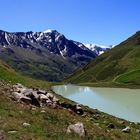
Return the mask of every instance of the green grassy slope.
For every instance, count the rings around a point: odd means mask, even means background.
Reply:
[[[82,62],[84,63],[78,62],[74,62],[71,58],[67,59],[62,59],[62,57],[58,55],[52,53],[51,55],[50,52],[46,51],[45,50],[43,54],[39,54],[33,50],[30,50],[18,47],[12,46],[11,46],[8,48],[0,50],[0,60],[4,61],[5,62],[11,67],[19,73],[30,77],[34,79],[40,80],[55,81],[60,81],[69,75],[76,69],[81,66],[86,64],[88,62]],[[2,48],[1,46],[0,48]]]
[[[50,87],[50,83],[42,81],[32,79],[18,74],[6,64],[0,61],[0,139],[2,135],[8,140],[29,140],[33,139],[38,140],[66,140],[71,139],[76,140],[89,139],[93,139],[97,140],[101,139],[108,140],[112,139],[116,140],[121,139],[125,140],[138,139],[140,134],[135,131],[140,127],[139,123],[138,125],[114,117],[98,111],[87,107],[82,106],[85,113],[84,117],[73,113],[65,109],[60,109],[58,108],[54,109],[53,107],[39,108],[37,107],[34,109],[29,105],[19,103],[15,102],[10,99],[11,95],[11,91],[10,90],[12,85],[9,82],[13,84],[18,82],[22,83],[27,86],[32,86],[37,87],[48,88]],[[67,126],[77,122],[82,122],[84,125],[87,132],[87,137],[81,138],[74,134],[66,134]],[[127,126],[131,126],[131,134],[126,134],[120,131]],[[59,97],[61,101],[64,101],[72,104],[76,104],[75,103],[62,97]],[[115,129],[111,129],[107,127],[111,123],[115,125]],[[32,124],[30,127],[24,127],[23,125],[24,122]],[[17,131],[14,133],[8,133],[11,131]],[[45,109],[45,112],[40,112]]]
[[[13,101],[9,98],[10,92],[10,85],[4,85],[0,83],[0,136],[4,135],[5,139],[8,140],[32,140],[30,139],[39,140],[88,140],[92,139],[97,140],[111,140],[109,139],[117,140],[121,140],[119,139],[126,140],[139,139],[139,135],[140,134],[135,131],[140,127],[140,124],[131,123],[114,117],[101,112],[99,112],[96,110],[90,109],[87,107],[83,107],[85,114],[84,116],[74,114],[65,109],[55,109],[51,107],[47,107],[43,109],[39,108],[32,109],[30,105],[21,104]],[[82,138],[78,137],[78,135],[72,134],[67,135],[66,131],[69,124],[72,124],[77,122],[82,122],[84,125],[87,132],[87,133],[86,137]],[[126,126],[130,126],[131,130],[131,133],[129,134],[121,132],[121,129],[125,128]],[[111,129],[107,127],[110,123],[114,124],[116,128],[112,129]],[[28,123],[32,126],[26,127],[24,127],[23,124],[24,122]],[[17,131],[14,133],[9,133],[9,131]],[[69,101],[65,99],[65,101],[69,102],[71,101]],[[42,110],[46,111],[45,112],[41,112]],[[98,117],[95,116],[98,115]]]
[[[88,65],[81,70],[80,70],[75,73],[66,81],[70,82],[75,83],[80,83],[91,82],[89,83],[98,82],[103,82],[110,81],[108,82],[114,81],[114,82],[116,81],[112,79],[116,79],[118,83],[119,81],[119,79],[114,78],[117,77],[122,74],[126,73],[126,75],[123,75],[124,78],[121,78],[121,83],[126,83],[125,79],[125,76],[129,77],[129,79],[131,79],[132,76],[133,81],[137,80],[137,84],[140,84],[140,82],[137,77],[136,75],[138,75],[138,70],[135,75],[134,77],[134,74],[127,74],[128,73],[135,70],[140,69],[140,54],[139,56],[140,50],[140,32],[137,32],[136,34],[129,38],[125,41],[120,44],[114,48],[98,57],[94,60]],[[132,82],[132,83],[133,84],[135,84],[135,82]]]
[[[117,78],[116,76],[115,82],[123,83],[130,84],[139,85],[140,83],[140,69],[132,71],[131,71],[127,73],[125,73],[121,75],[120,74]]]
[[[31,86],[45,88],[50,88],[50,83],[46,81],[36,80],[33,79],[25,76],[23,76],[17,73],[11,68],[6,64],[4,62],[0,61],[0,80],[2,80],[13,83],[13,84],[17,83],[21,83],[27,86]]]

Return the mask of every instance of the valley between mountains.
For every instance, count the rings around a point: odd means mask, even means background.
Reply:
[[[75,41],[67,39],[64,35],[60,33],[55,30],[49,30],[51,29],[41,32],[16,32],[12,33],[0,30],[0,59],[4,61],[8,64],[14,69],[18,72],[22,74],[27,75],[33,78],[42,80],[53,81],[61,81],[63,80],[70,75],[79,68],[82,68],[87,64],[93,59],[102,53],[110,49],[113,46],[108,46],[108,47],[91,44],[87,44],[87,47],[82,43]]]
[[[84,105],[81,105],[62,96],[57,94],[52,90],[54,85],[60,85],[69,83],[79,85],[110,87],[119,87],[140,88],[140,54],[139,56],[140,48],[140,32],[138,32],[120,44],[115,46],[106,46],[91,44],[80,43],[80,42],[67,39],[66,37],[57,31],[49,29],[43,32],[14,32],[0,31],[0,140],[29,140],[33,139],[36,140],[59,139],[63,140],[72,139],[76,140],[80,139],[111,140],[109,139],[118,140],[139,140],[140,134],[140,122],[131,122],[127,120],[121,119],[103,112],[97,109],[90,108]]]
[[[80,84],[78,83],[89,85],[100,86],[109,86],[122,87],[126,87],[139,88],[140,86],[140,60],[140,54],[139,56],[140,48],[140,32],[135,33],[135,34],[112,49],[106,52],[90,62],[90,63],[83,68],[79,70],[77,70],[69,79],[68,77],[68,82],[75,83]]]

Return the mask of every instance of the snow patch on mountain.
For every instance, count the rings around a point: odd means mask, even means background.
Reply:
[[[50,29],[46,29],[48,30],[43,31],[43,33],[51,33],[55,30]]]
[[[41,32],[31,32],[33,31],[25,32],[19,32],[11,33],[0,30],[0,45],[4,47],[4,46],[8,46],[8,47],[12,46],[16,46],[21,47],[26,49],[26,48],[36,51],[34,50],[38,51],[38,47],[43,53],[45,49],[46,50],[50,52],[53,52],[54,54],[62,56],[64,58],[68,58],[72,57],[72,56],[81,60],[89,60],[98,56],[99,55],[112,48],[114,46],[107,46],[95,44],[88,44],[77,42],[78,41],[69,40],[62,34],[56,31],[57,30],[48,29],[48,30]]]
[[[87,48],[94,52],[98,55],[100,55],[107,51],[108,50],[109,50],[115,46],[116,45],[111,45],[107,46],[96,44],[87,44],[83,43]]]

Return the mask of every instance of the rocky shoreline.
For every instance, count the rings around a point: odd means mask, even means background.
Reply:
[[[84,113],[81,106],[78,104],[73,105],[69,103],[59,101],[61,100],[59,99],[55,96],[53,92],[45,90],[44,90],[37,88],[28,88],[19,83],[16,83],[18,84],[12,86],[11,90],[12,94],[11,99],[12,99],[17,102],[26,103],[26,104],[38,107],[46,107],[50,106],[54,108],[61,109],[68,109],[70,111],[80,115],[83,115]]]
[[[118,135],[122,135],[127,134],[126,137],[133,135],[139,136],[140,134],[140,125],[139,123],[135,123],[129,122],[101,112],[97,110],[91,109],[87,107],[74,103],[72,103],[67,100],[62,100],[61,97],[52,92],[47,90],[43,90],[39,88],[29,88],[19,83],[14,85],[9,84],[2,82],[0,82],[0,87],[4,87],[2,91],[1,90],[1,94],[6,94],[7,98],[8,97],[14,102],[18,105],[27,106],[32,110],[32,111],[38,109],[36,108],[40,108],[40,113],[46,113],[46,109],[48,108],[52,108],[54,112],[54,110],[64,110],[73,116],[73,117],[78,115],[83,121],[78,120],[73,123],[69,122],[69,124],[65,129],[65,133],[69,134],[74,132],[74,133],[79,135],[81,137],[85,137],[89,136],[90,131],[87,125],[86,127],[85,120],[90,126],[90,123],[97,127],[103,131],[105,130],[107,134],[113,133],[116,132],[120,134]],[[26,121],[22,123],[23,127],[31,127],[31,124]],[[11,130],[13,131],[8,131],[8,134],[15,133],[16,133],[16,130]]]

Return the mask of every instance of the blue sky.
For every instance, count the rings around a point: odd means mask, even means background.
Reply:
[[[0,29],[8,31],[42,31],[48,29],[55,29],[64,34],[67,38],[71,39],[85,43],[95,43],[104,45],[117,44],[124,40],[133,34],[140,29],[140,0],[0,0]]]

